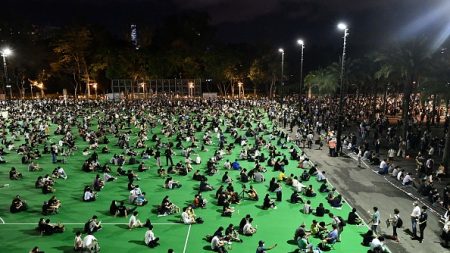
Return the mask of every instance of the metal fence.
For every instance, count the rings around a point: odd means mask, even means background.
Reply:
[[[122,97],[131,99],[136,98],[143,98],[150,97],[154,95],[181,96],[194,97],[201,96],[202,90],[201,79],[162,79],[144,80],[136,81],[129,79],[115,79],[111,81],[111,94],[120,94]]]

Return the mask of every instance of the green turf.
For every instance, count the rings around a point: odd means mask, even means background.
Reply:
[[[82,155],[81,150],[88,145],[78,137],[77,141],[78,151],[68,159],[66,164],[61,165],[69,176],[68,180],[58,179],[55,185],[57,198],[62,201],[62,208],[58,214],[49,216],[52,222],[61,222],[67,224],[65,233],[48,236],[41,236],[34,230],[40,217],[42,203],[51,197],[41,193],[40,189],[34,189],[34,182],[39,175],[50,174],[57,165],[51,164],[51,155],[45,155],[37,161],[44,170],[40,172],[28,172],[25,165],[20,164],[20,157],[14,153],[4,156],[9,163],[0,165],[0,185],[7,184],[11,185],[0,189],[0,216],[6,224],[0,224],[0,240],[2,252],[26,252],[36,245],[46,252],[72,252],[74,233],[82,228],[84,222],[93,215],[97,215],[104,225],[104,229],[96,234],[103,252],[167,252],[167,248],[173,248],[177,252],[210,252],[209,243],[203,240],[204,236],[212,233],[220,226],[226,226],[231,223],[237,225],[244,214],[251,214],[254,219],[254,225],[258,225],[258,232],[253,237],[243,237],[244,243],[233,243],[231,252],[254,252],[259,240],[265,240],[268,246],[278,242],[278,247],[272,252],[293,252],[297,246],[291,241],[295,230],[300,224],[305,223],[308,228],[313,219],[330,223],[330,217],[321,218],[300,213],[301,204],[292,204],[287,201],[292,191],[288,186],[283,185],[283,201],[278,203],[278,210],[261,210],[262,198],[267,191],[269,178],[279,175],[270,168],[265,175],[267,182],[259,184],[253,184],[261,198],[258,202],[246,200],[235,206],[236,211],[232,218],[221,217],[221,207],[215,206],[214,191],[202,194],[209,202],[206,209],[196,209],[196,214],[205,220],[205,224],[189,226],[181,224],[171,224],[179,221],[179,215],[172,215],[165,217],[158,217],[154,212],[155,206],[159,204],[164,196],[168,195],[175,204],[182,207],[192,202],[198,183],[191,179],[192,171],[187,177],[173,176],[184,185],[179,189],[169,190],[162,188],[164,180],[157,176],[155,159],[146,160],[145,164],[151,168],[149,171],[140,173],[141,181],[136,182],[147,195],[149,202],[146,206],[138,208],[141,220],[148,218],[155,224],[154,233],[161,238],[161,246],[151,250],[143,244],[145,229],[128,230],[125,225],[129,220],[125,218],[115,218],[109,215],[109,206],[112,200],[128,200],[127,177],[121,177],[116,181],[107,183],[96,202],[85,203],[81,201],[84,186],[93,183],[95,173],[81,172],[81,164],[87,157]],[[335,244],[333,252],[365,252],[368,250],[359,244],[362,240],[360,233],[366,232],[368,228],[347,225],[342,235],[342,242]],[[9,214],[9,204],[17,193],[28,202],[29,210],[18,214]],[[341,209],[331,209],[325,201],[326,194],[319,194],[314,198],[303,198],[312,200],[312,206],[315,207],[321,202],[335,214],[346,218],[350,208],[346,203]],[[218,174],[209,178],[209,182],[217,188],[221,183],[221,178],[224,172],[223,163],[226,159],[234,160],[239,154],[240,147],[238,144],[231,156],[227,156],[220,162]],[[197,152],[202,156],[203,165],[193,165],[194,169],[204,170],[207,160],[214,152],[217,142],[216,135],[212,134],[214,145],[208,146],[209,152]],[[120,149],[114,145],[118,140],[109,134],[111,154],[105,155],[99,153],[100,162],[106,163],[114,153],[121,153]],[[25,178],[20,181],[9,181],[8,172],[12,165],[24,174]],[[297,164],[292,160],[286,167],[286,175],[292,174],[301,175],[301,169],[296,168]],[[180,150],[175,150],[177,154],[173,162],[184,161]],[[250,169],[254,164],[241,160],[242,167]],[[235,179],[234,186],[237,191],[241,191],[241,184]],[[316,190],[320,186],[312,177],[310,182]],[[166,142],[168,140],[160,134],[160,125],[155,131]],[[237,178],[239,172],[231,171],[232,178]],[[56,141],[61,137],[52,135],[50,139]],[[132,168],[136,169],[137,165],[132,166],[126,165],[125,169]],[[318,244],[318,239],[311,239],[311,243]],[[201,140],[203,132],[195,135]],[[161,164],[165,165],[165,159],[163,155]],[[72,133],[78,133],[77,129],[73,128]],[[31,224],[10,224],[12,223],[33,223]],[[137,129],[132,128],[133,132],[137,134]],[[24,139],[16,143],[17,147]],[[114,173],[116,167],[111,165]],[[147,145],[153,146],[150,140]],[[254,143],[252,138],[249,143]],[[287,154],[288,150],[282,150]],[[226,135],[231,142],[230,136]],[[52,133],[55,125],[51,129]]]

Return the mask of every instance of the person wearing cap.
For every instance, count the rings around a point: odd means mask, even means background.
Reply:
[[[277,246],[277,244],[274,244],[273,246],[266,248],[264,242],[265,241],[260,240],[258,244],[258,246],[256,250],[256,253],[265,253],[270,250],[271,250]]]
[[[411,214],[411,218],[412,232],[412,236],[413,238],[417,238],[417,222],[420,216],[421,212],[421,210],[419,206],[417,201],[413,202],[413,204],[414,207],[413,210]]]

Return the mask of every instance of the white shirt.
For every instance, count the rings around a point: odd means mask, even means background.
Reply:
[[[181,216],[182,216],[182,221],[183,219],[184,224],[191,224],[192,222],[191,218],[190,218],[188,213],[187,212],[183,212]]]
[[[417,219],[420,215],[421,213],[421,210],[419,206],[415,206],[411,214],[411,217],[417,217]]]
[[[387,165],[386,161],[383,160],[383,162],[382,160],[379,166],[380,169],[384,169]]]
[[[411,176],[407,174],[404,178],[402,184],[404,185],[412,181],[412,180]]]
[[[243,228],[243,234],[251,234],[252,227],[251,223],[246,223]]]
[[[84,200],[86,201],[92,199],[94,196],[94,194],[89,191],[86,191],[84,195]]]
[[[218,236],[217,235],[213,237],[211,241],[211,246],[212,250],[214,250],[218,249],[220,242],[220,240]]]
[[[145,234],[145,238],[144,239],[146,244],[150,244],[148,243],[152,241],[156,239],[155,238],[154,234],[152,230],[147,230]]]
[[[372,252],[375,248],[376,248],[380,246],[383,247],[383,245],[379,239],[378,238],[374,238],[370,244],[370,248]]]
[[[130,219],[129,220],[129,227],[132,227],[136,224],[137,220],[136,216],[135,215],[131,215]]]
[[[98,240],[92,235],[86,235],[83,240],[83,243],[84,247],[88,247],[92,245],[93,241],[94,241]]]

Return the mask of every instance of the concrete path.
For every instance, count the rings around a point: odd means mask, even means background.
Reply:
[[[402,229],[398,229],[400,243],[388,240],[386,244],[393,253],[403,253],[407,252],[412,253],[431,253],[450,252],[441,246],[439,236],[443,225],[439,222],[439,218],[435,213],[428,212],[428,225],[425,231],[425,238],[423,243],[411,239],[406,230],[411,230],[410,214],[413,208],[412,204],[414,200],[412,196],[395,187],[384,177],[375,173],[369,168],[358,168],[355,160],[350,157],[343,157],[333,158],[328,156],[327,150],[304,149],[305,153],[318,165],[318,168],[325,170],[329,180],[352,206],[358,209],[358,214],[368,223],[370,217],[369,210],[371,211],[374,206],[378,206],[381,216],[382,224],[379,226],[382,233],[392,235],[392,228],[387,228],[385,221],[393,211],[394,208],[398,208],[404,224]],[[358,240],[362,241],[362,238],[345,238],[345,230],[342,236],[343,240]]]

